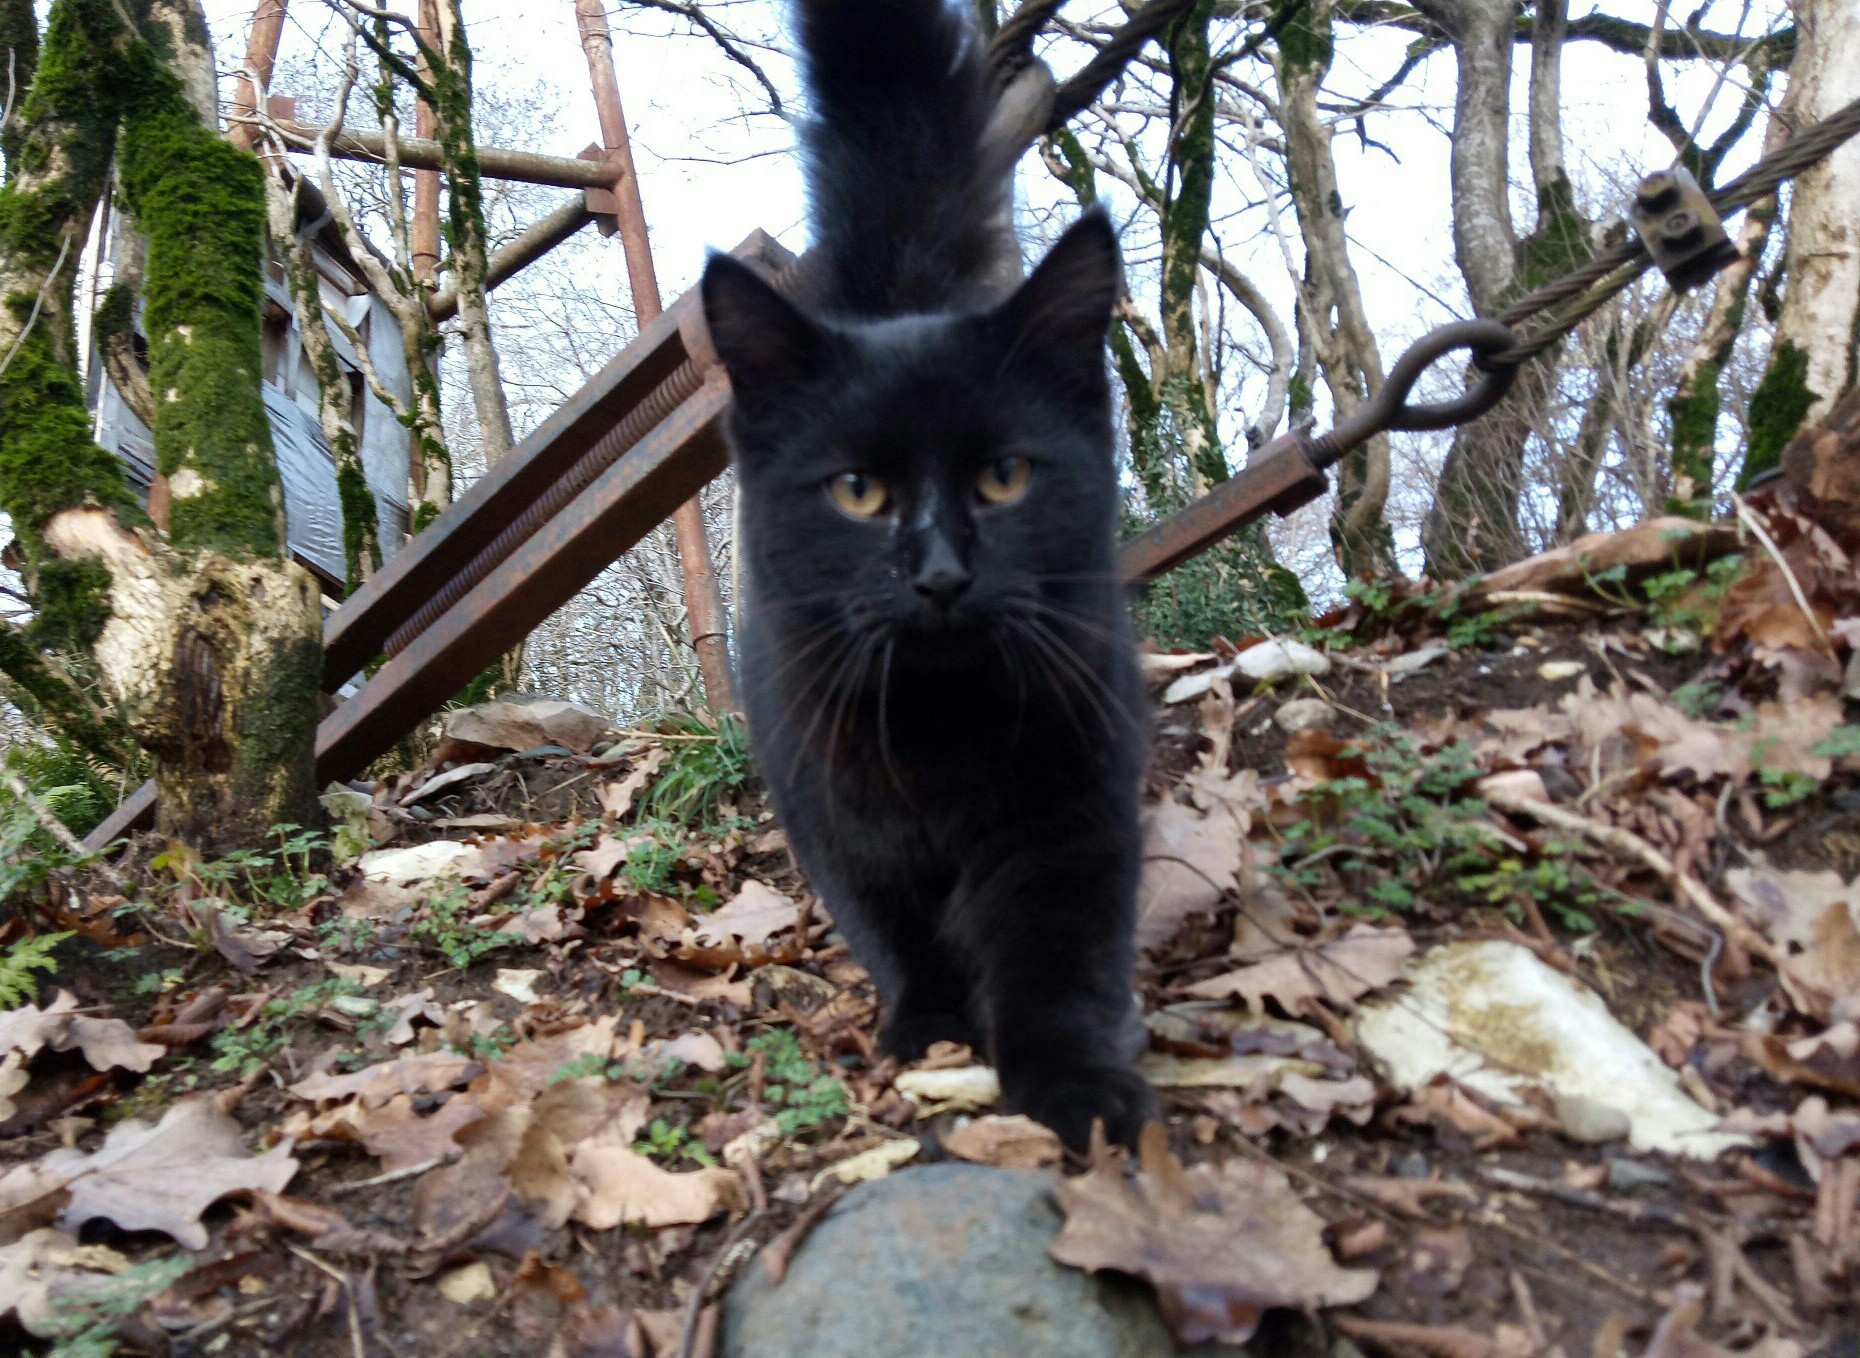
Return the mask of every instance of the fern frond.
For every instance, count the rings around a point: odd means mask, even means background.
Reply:
[[[34,1001],[41,981],[33,972],[54,973],[59,965],[51,953],[59,944],[73,936],[70,931],[38,935],[21,941],[0,952],[0,1009],[10,1009]]]

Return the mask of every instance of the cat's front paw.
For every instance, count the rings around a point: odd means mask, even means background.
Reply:
[[[882,1053],[906,1062],[922,1058],[934,1042],[943,1041],[960,1043],[980,1051],[980,1037],[972,1021],[965,1015],[948,1012],[901,1010],[887,1016],[880,1033],[879,1046]]]
[[[1155,1095],[1147,1081],[1133,1069],[1117,1066],[1067,1067],[1009,1078],[1005,1092],[1012,1107],[1051,1128],[1068,1148],[1081,1153],[1088,1150],[1093,1123],[1102,1119],[1108,1141],[1135,1149],[1142,1127],[1159,1116]]]

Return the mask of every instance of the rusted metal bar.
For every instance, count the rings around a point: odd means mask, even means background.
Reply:
[[[410,244],[414,276],[417,281],[426,282],[436,277],[441,257],[439,210],[441,185],[439,168],[435,167],[414,170],[414,205]],[[438,48],[440,33],[438,0],[419,0],[418,19],[420,40],[429,47]],[[415,133],[418,139],[431,140],[436,137],[436,115],[430,103],[423,98],[416,98]],[[422,52],[418,59],[420,74],[431,79],[426,56]]]
[[[614,170],[604,163],[496,148],[479,147],[477,154],[484,177],[564,187],[612,189]],[[331,154],[339,158],[379,164],[385,159],[386,145],[384,135],[374,132],[346,130],[332,140]],[[440,170],[444,168],[443,150],[436,140],[416,137],[398,139],[401,164],[410,169]],[[292,150],[309,152],[322,130],[293,120],[275,120],[275,125]]]
[[[1321,495],[1328,485],[1323,473],[1311,457],[1311,442],[1305,435],[1290,434],[1273,441],[1257,451],[1244,469],[1199,499],[1123,544],[1120,558],[1125,574],[1134,582],[1147,582],[1272,511],[1284,516]]]
[[[661,302],[647,226],[613,61],[611,34],[602,0],[575,0],[577,23],[589,69],[612,184],[615,218],[623,246],[636,318],[642,326],[659,313]],[[701,503],[696,497],[679,506],[672,518],[683,580],[687,617],[708,704],[717,714],[734,710],[725,616],[720,590],[710,557]]]
[[[491,254],[487,263],[486,288],[492,290],[574,235],[595,218],[581,197],[565,201],[561,206],[534,222],[521,233]],[[458,293],[448,289],[430,296],[428,303],[429,313],[436,323],[457,314]],[[420,259],[418,235],[416,231],[415,260]]]
[[[269,88],[286,14],[287,0],[260,0],[252,20],[244,62],[236,82],[232,109],[233,117],[226,136],[236,146],[249,150],[255,144],[258,128],[252,117],[257,108],[258,90]]]
[[[411,540],[327,621],[325,687],[333,691],[362,669],[448,581],[465,570],[603,441],[617,457],[622,450],[607,437],[688,362],[701,374],[716,363],[703,325],[698,296],[692,291],[641,330],[640,336],[467,490],[439,518]],[[733,252],[739,257],[757,261],[773,272],[791,268],[794,257],[770,237],[757,231]]]

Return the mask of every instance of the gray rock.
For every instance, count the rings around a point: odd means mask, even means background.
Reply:
[[[1631,1119],[1623,1110],[1580,1095],[1559,1095],[1554,1098],[1554,1111],[1564,1134],[1576,1142],[1599,1144],[1627,1138],[1632,1128]]]
[[[1334,724],[1336,712],[1327,702],[1316,698],[1293,699],[1281,705],[1274,715],[1274,722],[1288,735],[1311,729],[1327,729]]]
[[[901,1171],[851,1190],[818,1224],[792,1259],[784,1283],[772,1286],[759,1262],[751,1262],[724,1301],[721,1358],[1131,1358],[1231,1358],[1245,1351],[1212,1344],[1180,1349],[1168,1334],[1145,1285],[1112,1274],[1092,1275],[1055,1263],[1046,1250],[1061,1224],[1049,1173],[948,1162]]]
[[[1619,1156],[1608,1161],[1607,1183],[1610,1188],[1619,1191],[1630,1191],[1636,1188],[1665,1186],[1674,1182],[1671,1173],[1655,1165]]]

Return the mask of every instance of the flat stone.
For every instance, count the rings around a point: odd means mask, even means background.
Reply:
[[[1147,1286],[1114,1274],[1089,1274],[1055,1263],[1046,1252],[1063,1219],[1051,1196],[1054,1174],[951,1162],[902,1170],[852,1190],[822,1219],[793,1257],[782,1285],[772,1286],[759,1261],[751,1261],[724,1300],[721,1358],[972,1358],[1008,1354],[1017,1358],[1233,1358],[1245,1351],[1218,1345],[1178,1348],[1160,1319]]]
[[[1630,1191],[1636,1188],[1664,1186],[1673,1183],[1673,1175],[1661,1167],[1626,1157],[1616,1157],[1608,1162],[1607,1185],[1615,1191]]]
[[[1282,704],[1274,714],[1274,722],[1288,735],[1311,729],[1328,729],[1335,722],[1336,710],[1321,698],[1292,699]]]

